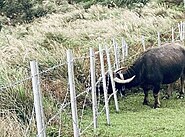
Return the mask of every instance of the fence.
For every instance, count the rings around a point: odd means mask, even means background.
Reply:
[[[93,129],[95,134],[98,126],[98,118],[105,110],[106,122],[109,126],[111,123],[109,108],[110,99],[113,98],[115,106],[115,111],[119,113],[119,107],[117,95],[117,92],[114,87],[113,76],[112,74],[113,70],[120,68],[128,59],[133,57],[128,55],[135,51],[128,47],[128,46],[123,37],[121,42],[115,40],[108,46],[107,42],[99,46],[99,50],[95,52],[93,48],[90,48],[88,55],[80,57],[74,57],[72,50],[67,50],[67,61],[61,64],[56,65],[44,71],[39,72],[38,62],[34,61],[30,61],[31,75],[26,78],[1,87],[0,89],[1,93],[1,97],[8,101],[8,98],[13,98],[18,95],[26,100],[25,103],[26,107],[15,108],[11,106],[17,106],[17,100],[10,106],[5,106],[3,111],[7,110],[16,114],[25,123],[23,127],[19,127],[24,129],[23,134],[25,136],[29,136],[36,134],[40,137],[51,136],[65,136],[65,135],[78,137],[90,133],[85,132],[89,130],[92,131]],[[177,26],[168,32],[162,33],[160,32],[156,33],[158,47],[169,39],[169,42],[174,42],[178,40],[184,40],[185,36],[185,23],[180,22]],[[102,82],[103,82],[104,98],[104,105],[102,105],[100,96],[96,95],[100,89],[96,86]],[[145,38],[144,36],[141,37],[142,51],[147,49],[146,46]],[[112,84],[113,90],[112,94],[108,96],[107,84]],[[111,83],[108,83],[106,76],[108,73],[110,76]],[[86,115],[90,108],[92,108],[92,113],[87,116]],[[23,94],[23,90],[27,92]],[[37,133],[36,133],[35,128],[37,128]]]

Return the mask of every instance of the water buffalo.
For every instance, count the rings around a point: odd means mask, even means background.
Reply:
[[[114,81],[125,86],[125,88],[131,88],[136,86],[140,86],[144,91],[144,99],[143,104],[147,106],[149,102],[148,97],[148,92],[151,88],[153,90],[154,104],[154,108],[160,107],[159,95],[160,85],[163,84],[169,84],[174,82],[180,78],[181,78],[181,88],[180,95],[184,95],[184,85],[185,63],[185,48],[178,43],[167,43],[159,47],[152,48],[144,52],[130,67],[123,72],[121,77],[118,73],[118,71],[115,75]]]

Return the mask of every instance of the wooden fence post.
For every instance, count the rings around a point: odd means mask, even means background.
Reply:
[[[117,97],[117,93],[115,89],[115,83],[113,79],[114,79],[113,76],[113,74],[111,64],[109,52],[109,50],[107,46],[105,46],[106,49],[107,59],[109,72],[111,83],[114,96],[115,105],[117,113],[118,112],[119,112],[118,102]]]
[[[38,65],[39,64],[35,61],[31,61],[30,64],[31,69],[32,83],[33,90],[34,96],[34,104],[36,116],[37,125],[38,135],[36,136],[41,137],[46,137],[45,126],[44,119],[44,115],[42,103],[42,98],[40,88],[39,72]]]
[[[123,59],[125,59],[126,56],[128,56],[128,46],[126,42],[122,36],[122,49]],[[123,60],[123,61],[124,61],[124,60]]]
[[[97,103],[96,92],[96,88],[95,84],[96,86],[95,73],[95,56],[94,51],[91,47],[90,49],[90,64],[91,78],[92,95],[92,100],[93,106],[92,104],[93,109],[92,107],[93,111],[93,115],[94,129],[94,133],[96,133],[97,125]]]
[[[145,42],[145,38],[146,37],[142,36],[142,39],[143,51],[146,51]]]
[[[182,22],[180,22],[179,24],[178,22],[178,26],[179,32],[180,40],[183,40],[182,31]]]
[[[181,36],[181,40],[183,40],[183,22],[181,20],[180,24],[180,28]]]
[[[69,48],[69,50],[67,50],[67,55],[68,71],[68,77],[69,81],[70,95],[71,106],[72,116],[73,127],[74,133],[74,137],[79,137],[78,119],[77,111],[76,98],[75,85],[74,78],[74,74],[73,59],[72,52]]]
[[[119,63],[118,52],[117,48],[118,50],[118,46],[114,39],[113,40],[114,51],[115,59],[115,68],[118,69],[119,67]]]
[[[184,40],[185,38],[185,26],[184,22],[180,23],[182,24],[182,40]]]
[[[123,37],[122,38],[122,51],[123,61],[123,65],[125,61],[125,41]]]
[[[174,35],[174,28],[172,26],[172,42],[173,44],[175,40]]]
[[[106,114],[107,124],[110,125],[109,109],[108,102],[109,102],[107,94],[106,81],[105,75],[104,64],[103,53],[102,48],[103,47],[99,46],[100,60],[101,64],[100,62],[101,66],[101,71],[103,82],[103,86],[104,94],[105,104]]]

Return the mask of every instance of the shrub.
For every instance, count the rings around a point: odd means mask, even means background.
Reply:
[[[169,5],[171,4],[174,5],[179,5],[183,3],[183,0],[158,0],[159,3],[165,3]]]
[[[104,5],[108,5],[114,3],[116,6],[121,7],[125,7],[125,6],[129,8],[135,7],[137,4],[141,4],[144,5],[148,2],[150,1],[148,0],[93,0],[95,1],[87,0],[74,0],[74,2],[79,3],[87,3],[85,4],[86,8],[88,4],[89,8],[91,5],[99,3],[100,4]]]
[[[47,11],[42,4],[43,0],[0,0],[0,12],[3,17],[8,19],[5,20],[7,21],[1,22],[5,24],[5,23],[10,25],[14,25],[18,23],[29,22],[30,22],[35,18],[40,17],[46,15]]]

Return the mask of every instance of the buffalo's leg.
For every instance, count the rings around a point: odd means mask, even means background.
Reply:
[[[169,84],[168,85],[166,95],[162,98],[164,99],[169,99],[172,95],[173,87],[173,83]]]
[[[156,85],[156,87],[155,85],[153,90],[154,104],[154,108],[159,108],[160,106],[159,95],[160,85]]]
[[[180,79],[181,87],[180,94],[179,98],[183,98],[184,96],[184,81],[185,77],[183,76],[182,75]]]
[[[143,105],[149,105],[148,93],[148,89],[147,88],[143,88],[144,92],[144,98]]]

